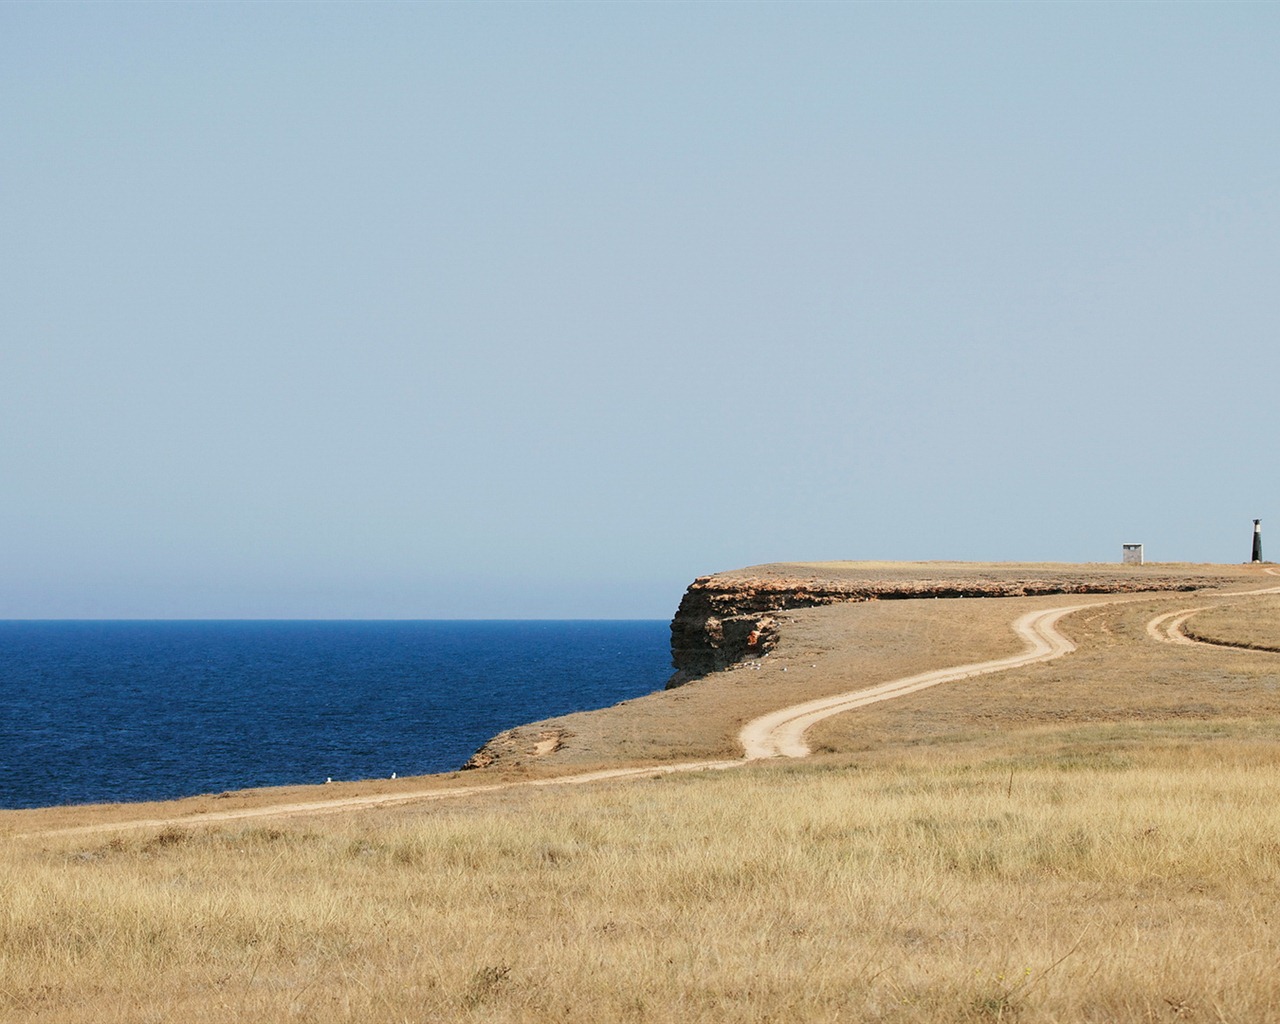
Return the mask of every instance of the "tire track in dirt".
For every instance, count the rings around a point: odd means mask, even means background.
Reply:
[[[740,732],[739,739],[744,749],[744,762],[769,757],[803,757],[811,753],[803,738],[809,728],[828,717],[885,700],[893,699],[936,685],[1051,660],[1075,651],[1075,644],[1056,630],[1056,625],[1063,617],[1085,608],[1143,599],[1150,596],[1144,594],[1051,608],[1028,613],[1013,622],[1012,629],[1030,645],[1023,653],[1004,658],[937,670],[889,682],[870,688],[818,699],[775,711],[749,722]],[[1155,638],[1183,644],[1201,643],[1182,634],[1179,627],[1191,615],[1207,606],[1162,614],[1147,624],[1148,633]],[[1280,586],[1206,597],[1236,597],[1280,593]],[[1168,629],[1176,631],[1176,635],[1159,635],[1155,626],[1173,619]],[[1280,570],[1268,567],[1264,572],[1280,577]]]
[[[1204,647],[1258,653],[1273,653],[1264,648],[1245,647],[1198,639],[1187,635],[1183,629],[1188,618],[1213,606],[1207,604],[1163,613],[1150,620],[1146,625],[1146,631],[1149,637],[1156,641],[1183,646]],[[1204,595],[1214,599],[1246,597],[1280,593],[1280,586],[1249,591],[1232,593]],[[1280,575],[1278,569],[1268,568],[1264,572],[1273,576]]]
[[[803,738],[806,731],[822,720],[847,711],[910,694],[940,684],[1011,669],[1053,659],[1074,651],[1075,644],[1056,630],[1056,623],[1066,615],[1092,605],[1078,604],[1029,612],[1012,623],[1014,632],[1029,643],[1028,649],[1017,655],[931,671],[862,690],[849,692],[807,702],[773,712],[749,722],[738,735],[744,750],[744,761],[773,757],[803,757],[811,753]]]

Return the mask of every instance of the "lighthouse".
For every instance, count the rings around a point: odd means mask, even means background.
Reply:
[[[1260,519],[1255,519],[1252,547],[1252,563],[1260,563],[1262,559],[1261,530]]]

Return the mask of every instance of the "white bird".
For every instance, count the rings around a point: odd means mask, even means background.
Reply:
[[[397,778],[397,773],[393,772],[390,777],[393,780]]]

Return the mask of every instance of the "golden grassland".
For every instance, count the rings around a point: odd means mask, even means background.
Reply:
[[[1184,625],[1183,630],[1186,635],[1209,642],[1280,652],[1280,595],[1269,595],[1243,600],[1225,600],[1196,614]]]
[[[72,823],[76,810],[0,814],[0,1001],[0,1022],[337,1021],[1280,1021],[1280,654],[1158,644],[1145,635],[1146,620],[1198,600],[1183,594],[1102,604],[1071,616],[1062,627],[1081,646],[1076,655],[1020,670],[951,684],[824,722],[811,733],[811,759],[575,788],[515,787],[484,795],[342,815],[16,838],[12,832]],[[716,751],[755,707],[1017,649],[1007,623],[1040,600],[891,602],[793,612],[768,668],[736,670],[594,716],[568,716],[566,747],[501,776],[552,774],[604,759],[607,744],[653,727],[697,751]],[[1280,605],[1262,597],[1231,599],[1245,640],[1266,635]],[[636,737],[632,758],[655,750]]]
[[[956,682],[822,722],[808,736],[814,748],[854,754],[864,764],[898,757],[899,750],[928,745],[936,758],[972,759],[1015,743],[1023,731],[1070,723],[1202,723],[1229,720],[1280,721],[1280,654],[1154,643],[1146,634],[1146,622],[1165,611],[1204,604],[1203,598],[1187,595],[1171,598],[1144,598],[1088,608],[1067,618],[1063,630],[1078,643],[1078,651],[1067,657],[1012,672]],[[1266,597],[1238,598],[1241,606],[1258,601],[1257,635],[1267,628]]]
[[[1280,810],[1268,795],[1280,781],[1275,728],[1221,721],[1213,730],[1135,725],[1042,733],[1014,754],[968,765],[936,764],[923,755],[864,770],[840,763],[772,765],[572,792],[522,790],[483,805],[270,827],[183,829],[10,847],[0,886],[0,1016],[8,1020],[92,1021],[993,1020],[1274,1020],[1280,1017],[1280,934],[1275,919],[1280,850]]]

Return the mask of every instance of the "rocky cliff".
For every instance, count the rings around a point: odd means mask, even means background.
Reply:
[[[666,685],[670,689],[748,658],[763,656],[777,646],[779,625],[776,612],[843,602],[920,598],[965,598],[1192,590],[1222,582],[1210,574],[1189,574],[1179,567],[1127,567],[1104,565],[1042,565],[943,563],[796,563],[761,566],[698,578],[687,589],[671,624],[672,665],[676,671]]]
[[[780,642],[789,610],[846,602],[918,598],[969,598],[1191,590],[1246,584],[1254,587],[1260,578],[1274,582],[1260,567],[1153,564],[1147,566],[936,562],[931,563],[829,562],[762,565],[698,578],[688,588],[671,623],[671,647],[675,674],[667,684],[669,689],[750,658],[768,655]],[[518,772],[548,771],[570,765],[598,767],[636,756],[639,733],[654,727],[648,696],[610,708],[562,716],[509,729],[484,744],[464,767]],[[669,695],[656,703],[684,709],[689,693]],[[672,734],[668,733],[651,749],[674,750]]]

